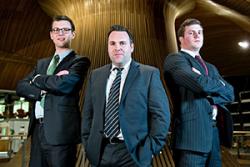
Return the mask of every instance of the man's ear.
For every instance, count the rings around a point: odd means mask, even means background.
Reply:
[[[131,52],[135,51],[134,50],[134,43],[131,43]]]
[[[50,39],[53,40],[53,36],[51,30],[50,33]]]
[[[76,32],[74,30],[72,33],[72,39],[74,39],[76,35]]]
[[[179,38],[180,43],[184,42],[183,41],[183,37],[181,35]]]

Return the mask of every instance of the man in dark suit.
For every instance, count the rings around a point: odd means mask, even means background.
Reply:
[[[79,100],[79,92],[82,86],[86,74],[90,65],[89,58],[78,56],[70,47],[71,40],[75,37],[75,27],[71,19],[66,16],[57,16],[53,18],[50,36],[55,45],[55,52],[54,57],[38,60],[37,64],[33,71],[26,77],[18,83],[16,90],[18,95],[26,98],[34,102],[33,111],[30,116],[30,122],[28,135],[31,135],[31,143],[30,166],[33,167],[74,167],[76,160],[76,145],[81,142],[80,132],[81,122],[80,116],[81,117],[78,104]]]
[[[230,116],[229,112],[224,105],[233,101],[234,97],[233,87],[222,78],[215,66],[201,59],[199,52],[203,44],[203,29],[199,20],[193,19],[186,19],[181,25],[178,31],[178,36],[181,47],[181,52],[171,54],[166,57],[164,68],[164,74],[165,80],[172,96],[172,100],[174,105],[173,126],[173,150],[175,163],[177,167],[198,167],[205,166],[214,167],[221,166],[220,143],[218,129],[216,125],[216,121],[218,125],[226,122],[219,122],[219,115],[223,116],[228,115]],[[225,130],[229,130],[229,138],[232,133],[232,121],[229,125],[229,129],[223,129]],[[231,117],[223,117],[225,118],[229,118],[229,122]]]
[[[170,116],[168,100],[160,78],[159,70],[150,66],[141,64],[131,59],[131,55],[134,49],[134,44],[132,35],[125,27],[118,25],[113,25],[108,35],[108,52],[112,63],[99,68],[92,71],[87,88],[86,93],[83,111],[82,132],[82,138],[87,157],[92,165],[102,167],[106,166],[111,167],[134,167],[138,166],[143,167],[147,167],[151,165],[153,155],[159,153],[165,143],[170,121]],[[118,95],[113,97],[114,85],[118,85]],[[117,81],[117,76],[121,76],[119,84]],[[114,133],[110,132],[117,131]]]

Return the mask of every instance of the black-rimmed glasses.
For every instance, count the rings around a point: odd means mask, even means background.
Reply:
[[[56,34],[59,34],[60,32],[60,30],[63,34],[67,34],[73,29],[69,28],[54,28],[50,30],[52,31],[52,32]]]

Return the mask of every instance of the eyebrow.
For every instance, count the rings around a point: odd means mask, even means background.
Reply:
[[[62,28],[56,27],[52,27],[52,29],[61,29],[64,28],[71,29],[73,28],[65,27],[60,27]]]
[[[124,42],[128,42],[126,40],[122,40],[118,41],[111,40],[108,42],[113,42],[117,43]]]

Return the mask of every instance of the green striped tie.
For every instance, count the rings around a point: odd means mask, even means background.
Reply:
[[[52,75],[54,72],[56,68],[60,58],[59,59],[59,55],[54,55],[49,66],[47,70],[47,75]],[[46,95],[43,95],[41,100],[40,103],[41,107],[44,108],[45,96]]]

